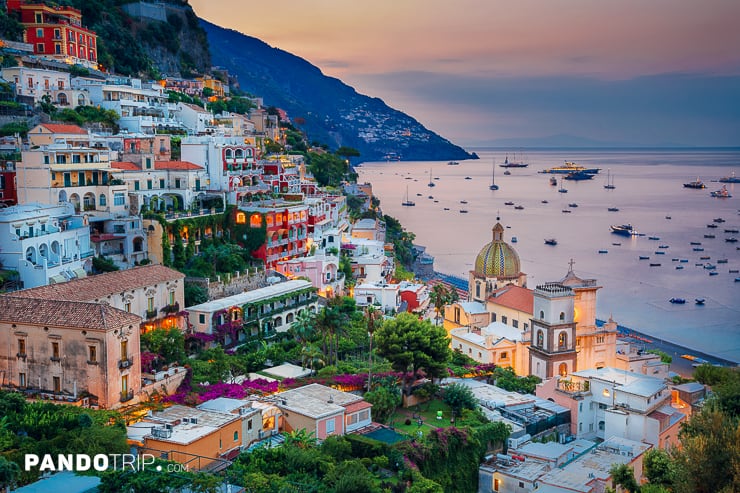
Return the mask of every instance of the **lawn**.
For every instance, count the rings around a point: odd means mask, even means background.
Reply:
[[[450,406],[440,400],[435,399],[422,404],[405,408],[397,408],[389,423],[398,432],[414,436],[420,431],[426,435],[433,429],[453,426],[462,426],[478,424],[478,422],[467,423],[458,416],[455,417],[455,421],[451,423],[452,413]],[[438,411],[442,411],[442,419],[437,419]],[[404,424],[407,418],[412,422],[408,425]],[[423,421],[420,427],[418,417]]]

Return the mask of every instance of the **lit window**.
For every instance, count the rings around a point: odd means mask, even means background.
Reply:
[[[89,353],[88,361],[91,363],[96,363],[97,361],[97,347],[95,346],[90,346],[88,347]]]
[[[246,224],[246,215],[245,213],[240,211],[236,213],[236,223],[239,224]]]

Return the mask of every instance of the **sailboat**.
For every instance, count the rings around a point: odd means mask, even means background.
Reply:
[[[408,189],[408,185],[407,188],[405,200],[405,201],[402,202],[402,206],[415,206],[415,202],[409,200]]]
[[[435,185],[435,183],[433,181],[432,169],[430,167],[430,176],[429,180],[428,187],[434,187]]]
[[[615,187],[613,183],[613,180],[611,180],[610,171],[610,169],[608,169],[607,172],[607,181],[605,185],[604,186],[605,189],[615,189]]]
[[[495,161],[494,159],[492,166],[492,182],[490,186],[489,185],[489,189],[493,191],[499,189],[499,186],[495,184]]]
[[[563,184],[563,180],[561,177],[561,181],[560,188],[558,190],[559,193],[567,193],[568,191],[568,190],[564,188]]]

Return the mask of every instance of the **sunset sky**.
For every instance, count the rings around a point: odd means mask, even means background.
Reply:
[[[456,143],[465,146],[485,145],[499,139],[567,134],[602,141],[646,145],[682,144],[705,145],[740,145],[740,0],[618,0],[607,2],[588,0],[519,0],[506,2],[490,0],[378,0],[371,2],[339,0],[283,0],[279,2],[247,2],[236,0],[189,0],[196,13],[204,19],[251,36],[310,61],[327,75],[339,78],[363,94],[378,97]]]

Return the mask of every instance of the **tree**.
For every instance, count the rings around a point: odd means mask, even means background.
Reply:
[[[444,328],[432,325],[429,321],[421,321],[414,315],[407,313],[402,313],[395,318],[387,321],[377,330],[375,335],[379,354],[389,360],[395,370],[404,373],[403,392],[409,396],[418,371],[422,370],[431,378],[440,377],[443,373],[450,357],[449,340]]]
[[[329,484],[333,484],[333,491],[336,493],[379,493],[381,489],[376,485],[373,477],[360,461],[356,460],[342,462],[329,472],[326,478]]]
[[[444,316],[445,306],[459,299],[459,296],[457,292],[454,288],[446,288],[442,283],[434,285],[430,294],[430,299],[434,306],[435,310],[435,323],[439,325],[439,318]]]
[[[610,474],[614,483],[621,486],[631,493],[639,493],[639,486],[635,478],[633,469],[625,464],[615,464],[610,470]]]
[[[0,491],[5,491],[6,487],[9,490],[15,486],[20,475],[20,467],[14,462],[9,461],[4,457],[0,455]]]
[[[364,394],[364,399],[373,405],[372,412],[374,420],[381,423],[386,422],[401,403],[401,397],[397,387],[390,387],[381,385],[370,391]]]
[[[303,344],[310,340],[313,340],[315,333],[315,314],[307,310],[302,310],[296,317],[290,329],[291,332],[299,343]]]
[[[658,485],[669,486],[674,483],[676,474],[675,464],[669,454],[665,451],[661,449],[652,449],[646,452],[644,459],[644,471],[647,478],[651,484]]]
[[[372,388],[372,366],[373,336],[377,326],[378,326],[378,321],[382,319],[382,313],[373,306],[369,304],[365,309],[365,318],[367,326],[367,330],[369,337],[369,366],[367,384],[367,389],[369,392]]]
[[[184,298],[185,306],[188,307],[204,303],[208,301],[208,293],[207,289],[202,286],[192,283],[186,283],[184,287]]]
[[[450,406],[456,416],[460,416],[463,409],[468,409],[473,410],[477,408],[477,401],[471,389],[466,385],[459,383],[454,383],[444,388],[444,402]]]

